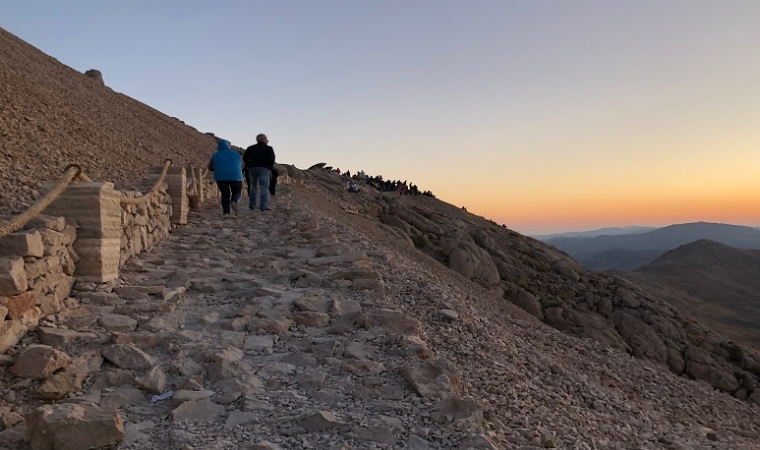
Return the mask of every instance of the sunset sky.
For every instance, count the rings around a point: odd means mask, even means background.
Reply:
[[[305,168],[317,162],[413,182],[444,200],[528,234],[635,225],[664,225],[702,220],[760,226],[760,1],[489,1],[406,0],[284,1],[121,1],[26,0],[0,2],[0,26],[77,70],[100,69],[108,86],[198,128],[230,139],[234,145],[249,146],[260,132],[267,133],[280,161]]]

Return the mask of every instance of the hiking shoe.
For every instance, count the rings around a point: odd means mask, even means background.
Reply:
[[[267,211],[271,210],[271,208],[261,208],[261,211]]]

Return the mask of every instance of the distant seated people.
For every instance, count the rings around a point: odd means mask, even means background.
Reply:
[[[267,136],[263,134],[259,134],[256,138],[257,144],[248,147],[243,157],[246,169],[249,173],[250,184],[249,189],[249,209],[256,209],[257,198],[260,190],[260,201],[259,206],[262,211],[270,210],[268,203],[269,197],[269,188],[271,171],[275,162],[275,154],[272,147],[268,145],[268,140]]]
[[[229,216],[232,209],[237,213],[237,203],[241,195],[243,178],[242,167],[242,158],[238,153],[232,150],[229,143],[225,139],[218,142],[217,152],[212,157],[208,165],[209,171],[214,172],[214,178],[221,193],[221,203],[223,211],[223,216]]]

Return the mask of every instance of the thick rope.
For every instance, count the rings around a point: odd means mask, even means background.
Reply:
[[[131,198],[124,196],[121,197],[120,202],[123,205],[134,205],[143,203],[148,201],[153,195],[157,193],[163,183],[165,178],[172,163],[171,159],[166,159],[163,169],[159,178],[153,187],[144,195],[140,197],[135,198]]]
[[[196,178],[196,174],[194,165],[190,165],[191,182],[197,193],[198,189],[198,181]]]
[[[75,165],[70,165],[65,168],[65,173],[54,188],[30,207],[27,211],[11,220],[0,225],[0,237],[14,232],[20,229],[27,223],[38,215],[48,206],[60,196],[71,182],[75,179],[82,180],[90,180],[82,172],[81,166]]]

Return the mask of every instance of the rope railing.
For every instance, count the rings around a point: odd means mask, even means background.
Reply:
[[[87,176],[83,174],[81,166],[74,164],[70,164],[64,170],[64,174],[54,187],[50,191],[31,206],[27,211],[4,223],[0,224],[0,237],[4,236],[19,230],[31,220],[38,216],[43,210],[57,199],[65,190],[71,182],[75,180],[85,182],[91,181]]]
[[[196,189],[197,190],[198,189],[199,179],[197,178],[195,166],[191,164],[190,167],[191,180],[192,184]],[[198,173],[200,173],[200,169],[198,169]]]
[[[167,158],[164,162],[164,166],[159,178],[156,182],[154,186],[145,194],[141,197],[131,198],[124,196],[119,200],[122,205],[135,205],[143,203],[149,200],[153,195],[157,193],[163,183],[165,178],[172,163],[171,159]]]

